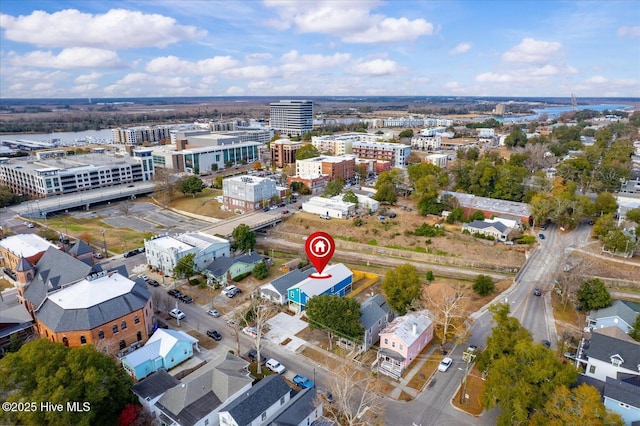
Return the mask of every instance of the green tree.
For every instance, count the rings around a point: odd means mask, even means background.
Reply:
[[[408,129],[401,131],[398,136],[400,137],[398,138],[409,138],[413,137],[414,134],[412,129]]]
[[[481,274],[474,279],[473,288],[475,293],[481,296],[485,296],[491,294],[495,289],[495,284],[490,276]]]
[[[426,274],[426,278],[429,283],[431,283],[435,280],[435,276],[433,272],[434,271],[429,270]]]
[[[379,189],[383,186],[390,184],[393,186],[394,190],[403,182],[403,177],[401,171],[398,169],[393,169],[393,170],[380,173],[374,187],[375,189]]]
[[[361,305],[356,299],[337,296],[333,295],[325,294],[313,297],[308,300],[305,310],[311,328],[325,330],[328,334],[331,343],[335,337],[343,337],[355,342],[359,342],[364,334],[364,330],[360,321],[361,311]]]
[[[351,190],[347,190],[344,194],[342,201],[354,203],[357,210],[359,202],[358,198],[355,193]]]
[[[234,250],[249,251],[253,250],[255,246],[256,242],[256,236],[249,226],[245,224],[239,224],[232,232],[232,247]]]
[[[616,197],[608,192],[600,192],[597,196],[594,202],[594,209],[596,213],[603,214],[615,213],[618,207]]]
[[[252,272],[253,275],[256,279],[261,280],[266,278],[269,274],[269,269],[267,265],[263,262],[261,262],[256,265],[255,266]]]
[[[637,244],[634,240],[633,236],[624,232],[623,230],[617,229],[609,233],[601,238],[605,249],[615,254],[624,254],[628,253],[633,252]]]
[[[626,219],[638,223],[636,224],[640,224],[640,208],[633,208],[635,209],[631,209],[626,212]]]
[[[180,185],[181,192],[185,195],[188,194],[192,194],[193,198],[195,198],[195,194],[203,191],[206,186],[202,180],[196,176],[190,176],[183,180]]]
[[[399,266],[386,272],[385,278],[382,284],[382,289],[390,306],[401,316],[405,314],[412,302],[420,296],[422,286],[416,267],[410,264],[404,264]]]
[[[44,339],[39,339],[22,346],[18,352],[7,354],[0,362],[0,393],[3,401],[14,402],[34,402],[38,409],[30,411],[24,410],[12,412],[4,410],[0,411],[0,424],[53,425],[71,424],[76,425],[115,424],[118,415],[127,403],[131,403],[135,401],[130,391],[133,381],[120,366],[116,364],[110,356],[99,352],[91,344],[76,348],[69,348],[61,343],[54,343]],[[86,411],[63,410],[59,411],[40,410],[40,402],[46,402],[66,406],[67,402],[89,403],[90,410]]]
[[[637,341],[640,341],[640,314],[638,314],[633,324],[631,329],[628,334],[632,338]]]
[[[18,195],[14,194],[9,187],[0,184],[0,208],[8,206],[19,203],[21,199]]]
[[[378,188],[378,189],[373,197],[376,201],[394,205],[397,201],[397,193],[392,183],[386,183]]]
[[[304,145],[296,151],[295,158],[297,160],[302,160],[316,157],[320,156],[320,153],[316,147],[309,143]]]
[[[188,279],[194,274],[195,262],[195,253],[189,253],[180,259],[176,264],[173,270],[174,277],[179,278],[184,277]]]
[[[339,178],[332,180],[328,182],[325,188],[325,195],[329,197],[331,197],[340,194],[344,185],[344,180]]]
[[[214,188],[221,189],[223,188],[223,176],[218,176],[214,178],[213,185]]]
[[[604,283],[600,279],[596,278],[584,283],[577,293],[578,299],[581,304],[584,311],[596,310],[610,306],[612,302],[611,297]]]
[[[623,426],[625,423],[619,415],[610,411],[606,408],[601,400],[601,396],[595,387],[583,383],[577,387],[570,389],[566,386],[562,385],[556,388],[550,398],[545,404],[543,409],[536,411],[531,417],[529,425],[536,426],[592,425]]]
[[[522,130],[518,128],[511,132],[505,139],[505,145],[510,148],[517,147],[525,147],[527,140],[526,134]]]
[[[593,234],[600,239],[605,238],[609,233],[613,232],[616,228],[616,221],[612,214],[606,214],[599,217],[596,221],[593,228]]]

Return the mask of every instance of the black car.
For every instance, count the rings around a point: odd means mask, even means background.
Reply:
[[[214,330],[207,330],[206,334],[210,337],[217,341],[220,341],[222,337],[220,333],[218,331]]]
[[[541,296],[541,289],[539,288],[535,288],[533,294],[536,296]]]
[[[250,361],[251,362],[255,363],[257,360],[257,353],[256,349],[251,349],[246,355],[246,356]],[[263,365],[266,363],[267,359],[266,357],[261,355],[260,359],[260,363]]]
[[[389,218],[395,218],[397,217],[396,213],[391,213],[389,216]]]
[[[137,249],[132,250],[128,251],[124,254],[125,259],[126,258],[127,258],[137,255],[138,253]]]
[[[182,296],[182,293],[178,290],[174,289],[170,289],[172,290],[167,291],[168,294],[173,297],[178,298]]]
[[[193,298],[185,294],[184,293],[181,297],[180,295],[180,300],[187,304],[193,303]]]
[[[159,286],[159,282],[155,280],[151,279],[150,278],[147,282],[147,284],[148,284],[154,287],[158,287]]]

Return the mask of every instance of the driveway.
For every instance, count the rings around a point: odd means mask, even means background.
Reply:
[[[294,335],[309,326],[306,322],[296,317],[283,313],[279,313],[266,322],[268,324],[269,330],[264,337],[274,344],[279,344],[288,338],[291,341],[284,345],[279,346],[290,351],[295,352],[307,342]]]

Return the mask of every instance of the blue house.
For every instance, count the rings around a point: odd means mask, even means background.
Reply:
[[[613,302],[611,306],[591,312],[587,319],[588,321],[588,326],[596,329],[608,327],[612,326],[616,326],[623,330],[625,333],[629,333],[638,315],[640,315],[640,304],[622,300],[617,300]]]
[[[329,278],[318,278],[308,277],[288,289],[289,308],[297,312],[302,312],[305,308],[307,302],[311,297],[326,294],[333,295],[344,296],[351,292],[353,280],[353,273],[343,263],[338,263],[326,267],[323,271],[323,274],[330,274]]]
[[[192,357],[194,348],[199,351],[198,340],[184,332],[167,329],[158,329],[143,347],[130,353],[122,359],[122,364],[127,373],[139,381],[162,368],[168,370]]]
[[[604,391],[604,404],[606,408],[620,415],[623,419],[626,425],[634,425],[640,423],[640,376],[634,375],[623,375],[627,378],[620,378],[620,374],[617,380],[607,376]]]

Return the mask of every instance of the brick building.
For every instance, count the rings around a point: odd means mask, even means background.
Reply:
[[[280,139],[270,143],[270,149],[272,166],[280,168],[284,167],[290,164],[294,164],[296,161],[295,156],[298,150],[303,146],[303,142],[294,142],[287,139]]]
[[[311,176],[327,175],[329,180],[339,179],[348,180],[354,178],[355,168],[355,158],[352,156],[321,156],[297,161],[296,162],[296,176],[304,177]]]

